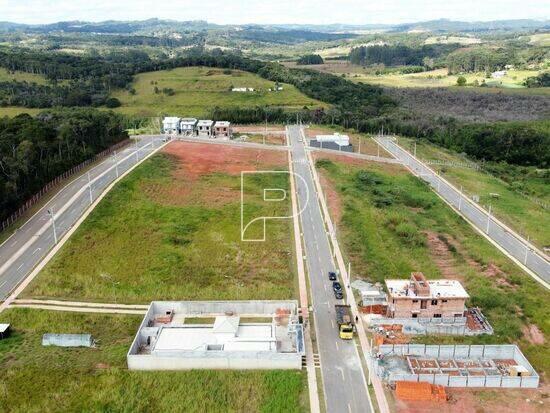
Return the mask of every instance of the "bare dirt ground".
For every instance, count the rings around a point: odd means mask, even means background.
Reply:
[[[233,131],[239,133],[266,132],[266,126],[261,124],[253,125],[237,125],[233,126]],[[285,134],[285,129],[284,125],[267,125],[267,133],[280,134]]]
[[[176,167],[172,173],[173,182],[169,185],[159,184],[143,183],[142,188],[150,197],[165,205],[199,205],[206,202],[215,206],[237,201],[240,196],[240,188],[216,178],[216,174],[240,175],[241,171],[269,170],[276,168],[280,169],[286,167],[287,161],[287,154],[281,151],[263,150],[229,146],[175,141],[166,146],[162,152],[177,160]]]
[[[413,402],[403,401],[395,398],[395,393],[392,392],[393,401],[395,404],[395,410],[400,413],[539,413],[548,412],[550,405],[549,389],[547,386],[536,390],[528,390],[524,389],[520,390],[503,390],[499,389],[491,390],[447,389],[447,393],[450,397],[450,401],[446,403],[428,402]]]
[[[545,339],[544,335],[541,331],[538,326],[534,324],[530,324],[529,326],[524,326],[522,330],[523,330],[524,336],[531,344],[538,345],[542,345],[545,343]]]
[[[265,143],[273,145],[286,145],[285,127],[282,125],[268,125],[267,130],[265,125],[238,125],[233,128],[234,133],[238,134],[247,135],[246,142],[260,143],[264,143],[264,135],[265,137]]]

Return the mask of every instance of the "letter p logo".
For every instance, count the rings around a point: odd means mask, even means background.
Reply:
[[[290,183],[291,173],[288,171],[241,171],[241,241],[252,242],[262,242],[266,241],[266,224],[268,220],[281,220],[295,218],[291,212],[290,195]],[[299,178],[302,179],[299,175],[293,174]]]

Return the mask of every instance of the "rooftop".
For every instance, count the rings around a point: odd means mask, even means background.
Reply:
[[[193,124],[197,123],[197,119],[195,118],[183,118],[179,121],[182,123],[189,123]]]
[[[166,117],[163,119],[163,123],[173,123],[181,121],[179,117]]]
[[[230,126],[230,122],[226,121],[217,121],[215,125],[217,127],[228,127]]]
[[[213,123],[215,123],[211,120],[199,120],[198,123],[199,126],[212,126]]]
[[[0,333],[3,333],[7,331],[10,326],[10,324],[0,324]]]
[[[428,280],[427,283],[429,287],[428,294],[422,294],[421,292],[417,292],[409,280],[400,280],[395,279],[391,280],[384,280],[389,294],[392,298],[399,297],[403,297],[416,298],[420,297],[429,298],[439,298],[443,297],[454,298],[464,298],[466,299],[470,296],[459,282],[455,280],[447,280],[443,279],[437,280]]]

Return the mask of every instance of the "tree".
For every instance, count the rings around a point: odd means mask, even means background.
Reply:
[[[467,82],[467,79],[463,76],[459,76],[457,79],[457,86],[465,86]]]
[[[105,102],[105,106],[109,108],[116,108],[121,106],[121,102],[116,98],[112,97],[110,98],[108,98]]]

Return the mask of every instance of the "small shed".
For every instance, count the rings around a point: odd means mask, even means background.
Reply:
[[[52,334],[48,333],[43,335],[42,340],[42,345],[45,346],[72,347],[94,347],[94,340],[90,334]]]
[[[10,333],[10,324],[0,324],[0,340],[9,337]]]

